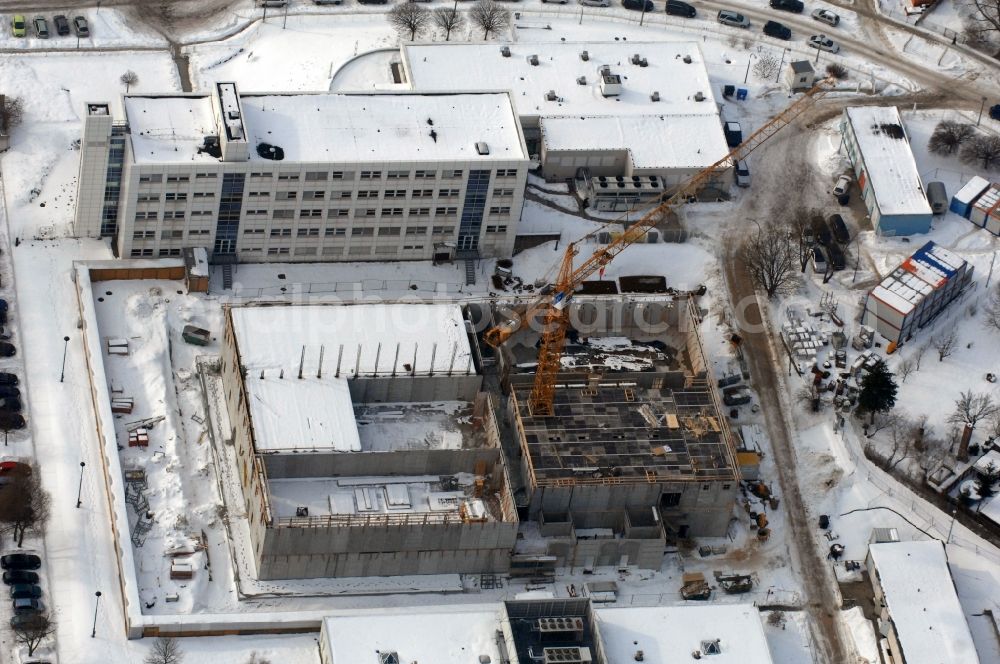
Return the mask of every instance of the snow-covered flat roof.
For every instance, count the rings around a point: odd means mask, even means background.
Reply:
[[[701,649],[702,642],[719,640],[720,654],[703,657],[714,664],[772,664],[772,659],[763,628],[759,611],[753,605],[735,605],[651,607],[647,608],[602,608],[596,611],[598,626],[609,662],[633,662],[636,650],[643,650],[645,661],[660,664],[685,664],[692,661],[691,653]]]
[[[283,149],[285,162],[387,162],[437,160],[527,160],[511,97],[505,92],[387,93],[338,94],[326,93],[238,94],[243,110],[242,126],[250,146],[250,161],[267,161],[257,154],[256,146],[263,142]],[[206,136],[220,134],[210,95],[186,96],[173,94],[160,96],[125,96],[125,110],[136,161],[140,163],[167,163],[192,161],[219,162],[217,158],[197,151]],[[477,142],[486,143],[489,154],[478,154]]]
[[[463,374],[471,365],[471,352],[460,307],[455,304],[347,304],[341,305],[234,306],[230,312],[241,360],[249,375],[264,369],[271,375],[277,370],[284,369],[286,378],[297,376],[300,361],[303,357],[304,374],[314,376],[319,372],[321,355],[323,380],[335,374],[339,363],[341,377],[381,375],[391,375],[395,363],[396,375],[439,373],[452,369]]]
[[[939,664],[946,662],[977,664],[979,660],[965,616],[955,590],[943,543],[936,540],[871,544],[870,553],[876,566],[890,616],[898,635],[903,657],[908,664]]]
[[[404,44],[402,51],[412,88],[416,90],[454,90],[468,88],[470,80],[482,88],[511,90],[514,104],[522,116],[665,114],[670,115],[719,115],[700,46],[697,42],[609,42],[560,42],[499,45],[495,43],[460,44],[456,43]],[[619,96],[605,97],[601,94],[599,69],[603,65],[609,65],[611,73],[621,76],[622,91]],[[637,53],[646,65],[633,64],[632,59]],[[547,101],[546,93],[555,92],[558,101]],[[651,94],[659,92],[660,101],[652,101]],[[705,101],[695,101],[695,95],[700,92]],[[500,51],[503,47],[509,48],[509,58]],[[531,56],[537,56],[537,65],[530,63]],[[583,76],[585,84],[577,82]]]
[[[899,312],[904,314],[908,313],[933,290],[930,284],[901,268],[897,269],[872,290],[872,296]]]
[[[882,215],[932,215],[901,118],[896,107],[847,107],[846,113],[854,132],[877,203]]]
[[[286,161],[313,162],[452,160],[517,160],[526,158],[510,98],[505,92],[457,94],[339,94],[333,93],[241,94],[252,160],[261,160],[254,147],[262,142],[282,147]],[[476,142],[485,142],[489,147],[489,155],[479,155]],[[466,87],[474,79],[464,78]]]
[[[571,150],[593,151],[598,150],[629,150],[633,165],[636,169],[677,168],[702,169],[725,157],[730,150],[725,141],[717,115],[634,115],[621,117],[607,116],[584,116],[546,117],[539,120],[545,149],[558,151]]]
[[[500,625],[500,607],[479,605],[448,611],[437,611],[425,609],[386,609],[376,613],[325,618],[324,627],[331,660],[337,664],[360,664],[378,661],[376,652],[397,652],[399,662],[419,662],[423,664],[471,664],[480,661],[480,654],[489,656],[491,662],[498,664],[503,661],[497,648],[495,634]]]
[[[279,369],[249,371],[245,381],[255,445],[258,452],[271,453],[309,450],[347,452],[361,451],[361,442],[355,419],[349,388],[345,378],[335,378],[331,373],[317,380],[315,372],[297,378],[297,369],[285,368],[283,378]]]
[[[166,163],[196,161],[201,162],[219,162],[207,153],[198,154],[197,148],[202,145],[204,137],[219,134],[210,95],[184,96],[171,94],[163,96],[147,96],[125,95],[124,100],[124,109],[127,121],[131,129],[130,138],[135,161],[141,163]]]

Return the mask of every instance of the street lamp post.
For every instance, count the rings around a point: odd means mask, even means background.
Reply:
[[[780,63],[778,68],[775,80],[776,84],[780,80],[781,72],[783,68],[784,60],[786,54],[789,50],[786,46],[782,51]]]
[[[982,97],[981,107],[978,116],[976,126],[979,127],[983,113],[987,99],[986,97]]]
[[[60,377],[60,383],[64,382],[65,368],[66,359],[68,346],[69,336],[64,336],[64,352],[62,360],[62,365]]]
[[[102,594],[101,591],[96,591],[95,594],[96,600],[95,605],[95,609],[93,627],[91,636],[94,638],[96,637],[96,625],[99,605],[100,599]]]
[[[78,497],[76,505],[76,508],[80,508],[82,503],[82,487],[83,475],[85,466],[85,462],[81,461],[79,465],[80,465],[80,474],[78,492]]]
[[[744,81],[744,84],[746,84],[748,80],[749,71],[752,60],[757,57],[752,51],[749,55]]]

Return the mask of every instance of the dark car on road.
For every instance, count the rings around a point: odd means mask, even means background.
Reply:
[[[36,584],[40,578],[36,572],[17,569],[19,570],[9,570],[4,572],[2,578],[4,585],[21,584]]]
[[[770,0],[770,7],[774,9],[796,13],[802,13],[804,9],[804,4],[799,0]]]
[[[0,557],[0,568],[7,570],[38,570],[41,566],[41,560],[39,556],[31,554],[17,553],[10,554]]]
[[[42,597],[42,591],[41,587],[35,584],[16,584],[11,587],[9,593],[11,599],[36,599]]]
[[[0,398],[15,397],[20,397],[20,392],[18,388],[11,385],[7,385],[0,383]]]
[[[45,606],[40,600],[32,598],[26,598],[24,599],[16,599],[12,601],[13,610],[15,614],[33,614],[45,612]]]
[[[791,30],[787,27],[780,23],[775,21],[767,21],[763,27],[763,33],[774,38],[785,40],[791,40]]]
[[[814,241],[819,244],[825,246],[831,244],[831,234],[829,229],[820,216],[817,216],[812,218],[811,227]]]
[[[843,218],[840,214],[833,214],[828,220],[828,224],[836,241],[842,244],[847,244],[850,240],[850,234],[847,226]]]
[[[2,410],[0,410],[0,431],[10,431],[23,429],[27,423],[21,414]]]
[[[5,372],[0,372],[0,385],[9,386],[15,386],[19,384],[19,380],[16,374]]]
[[[692,18],[696,16],[696,11],[695,7],[681,0],[667,0],[666,5],[666,14]]]
[[[835,271],[840,271],[846,268],[846,260],[844,252],[837,243],[830,243],[827,248],[831,268]]]
[[[16,353],[16,348],[12,343],[0,341],[0,357],[13,357]]]
[[[56,15],[53,19],[57,35],[65,36],[70,34],[70,25],[66,15]]]
[[[622,5],[624,8],[632,10],[650,12],[654,10],[654,4],[652,0],[623,0]]]
[[[40,620],[41,616],[36,613],[21,613],[13,616],[10,621],[10,626],[14,629],[25,628],[29,628]]]
[[[12,413],[20,413],[23,407],[19,398],[11,396],[12,397],[4,397],[0,398],[0,411],[4,411]]]

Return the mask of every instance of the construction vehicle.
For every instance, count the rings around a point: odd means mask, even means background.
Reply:
[[[573,295],[586,279],[605,268],[613,259],[631,245],[644,240],[648,231],[655,227],[677,208],[695,197],[701,188],[737,162],[745,159],[758,147],[810,107],[833,87],[832,79],[824,79],[719,160],[682,183],[671,196],[648,211],[576,267],[574,261],[584,241],[607,229],[602,227],[567,246],[554,279],[542,286],[537,299],[519,311],[511,311],[511,317],[486,331],[484,341],[497,349],[525,324],[541,317],[543,324],[534,383],[528,404],[532,416],[551,416],[553,412],[554,390],[569,321],[568,306]]]
[[[698,572],[692,573],[683,573],[682,578],[681,596],[686,600],[697,600],[702,601],[710,599],[712,590],[710,585],[707,582],[703,573]]]

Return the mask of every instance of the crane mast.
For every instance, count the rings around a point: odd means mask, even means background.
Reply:
[[[823,79],[801,97],[756,131],[724,157],[682,183],[670,197],[647,212],[612,241],[589,256],[578,266],[574,268],[574,259],[579,252],[579,244],[597,232],[593,232],[567,246],[554,282],[542,289],[542,295],[520,312],[515,312],[511,319],[494,326],[484,334],[484,340],[494,348],[499,348],[528,321],[541,317],[543,324],[535,378],[528,404],[534,416],[553,416],[555,382],[561,365],[561,357],[569,321],[568,308],[572,295],[584,281],[609,263],[629,246],[645,238],[647,232],[662,221],[678,207],[696,195],[701,188],[718,174],[744,158],[810,107],[834,87],[831,79]]]

